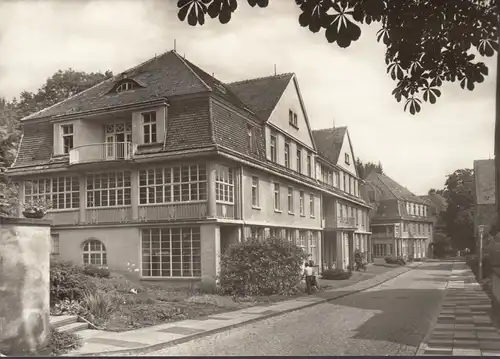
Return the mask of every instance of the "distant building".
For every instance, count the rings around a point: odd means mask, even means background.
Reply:
[[[373,257],[385,257],[389,255],[401,256],[406,258],[411,255],[417,258],[427,257],[429,247],[433,239],[433,230],[434,218],[431,216],[427,202],[385,175],[373,171],[366,177],[368,196],[374,207],[370,217],[372,237]]]
[[[474,201],[475,199],[474,222],[474,232],[477,236],[478,226],[481,225],[487,225],[486,231],[488,231],[494,223],[497,217],[496,204],[495,167],[495,160],[490,159],[488,160],[478,160],[474,161],[475,190]]]
[[[424,196],[418,196],[422,199],[428,204],[429,208],[429,215],[435,218],[434,225],[434,234],[442,234],[446,235],[446,226],[444,221],[442,218],[442,213],[446,210],[447,206],[447,202],[445,198],[441,195],[437,193],[432,193]]]

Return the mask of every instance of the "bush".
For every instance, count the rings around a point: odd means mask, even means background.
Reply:
[[[110,273],[109,269],[92,265],[87,265],[83,267],[83,273],[89,276],[100,278],[108,278],[110,277]]]
[[[82,306],[86,312],[86,319],[93,323],[97,325],[101,325],[116,311],[118,307],[118,303],[117,298],[113,297],[105,292],[97,291],[98,292],[85,293],[82,299]]]
[[[471,269],[476,276],[478,275],[479,264],[479,260],[477,256],[475,255],[471,255],[466,257],[466,263]],[[485,255],[483,258],[482,267],[482,272],[483,278],[488,278],[492,273],[492,268],[489,256]]]
[[[82,299],[85,293],[95,291],[96,287],[91,277],[84,274],[83,268],[72,263],[63,261],[53,260],[50,264],[50,300],[52,305],[66,299],[71,300],[78,300]]]
[[[259,241],[255,239],[250,239],[230,246],[221,256],[220,287],[223,293],[237,296],[256,295],[290,294],[298,292],[302,276],[302,265],[307,258],[307,254],[300,247],[281,238],[270,238],[264,241]]]
[[[346,271],[342,269],[328,269],[321,273],[322,279],[331,280],[345,280],[350,278],[352,274],[352,272],[350,271]]]
[[[411,255],[408,255],[408,262],[413,262],[414,260],[415,259],[413,254],[409,254]]]
[[[422,262],[422,258],[415,258],[414,261],[417,262]]]
[[[406,263],[403,257],[397,256],[388,256],[385,258],[385,262],[388,264],[394,264],[401,265],[405,265]]]
[[[58,316],[63,315],[75,315],[84,316],[86,310],[82,306],[80,301],[65,299],[57,303],[56,303],[50,307],[50,315]]]
[[[66,353],[72,350],[78,349],[82,344],[81,337],[80,337],[73,333],[67,332],[60,332],[56,329],[52,329],[51,332],[48,346],[51,350],[53,354],[57,355],[61,355]]]

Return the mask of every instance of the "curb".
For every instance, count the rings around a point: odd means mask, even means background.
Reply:
[[[307,303],[300,307],[288,309],[279,312],[266,315],[257,318],[253,318],[243,322],[229,325],[186,336],[182,338],[176,339],[166,342],[145,346],[140,348],[102,352],[100,353],[82,353],[77,355],[82,357],[93,356],[97,354],[100,356],[119,356],[145,354],[158,350],[188,342],[194,340],[211,335],[226,331],[245,325],[296,311],[322,304],[370,289],[409,272],[423,264],[425,262],[421,262],[421,264],[410,267],[406,270],[392,277],[380,281],[376,283],[357,290],[355,290],[340,294],[336,296],[311,303]],[[64,356],[74,356],[71,352]]]
[[[440,312],[441,312],[444,301],[444,299],[446,295],[446,291],[449,285],[449,277],[451,277],[452,272],[450,272],[449,276],[448,276],[446,285],[444,289],[445,293],[443,300],[440,305],[439,307],[438,314],[431,322],[429,328],[430,328],[427,332],[422,341],[418,347],[416,353],[415,351],[415,356],[423,356],[425,351],[426,350],[428,346],[427,344],[437,324],[439,317]],[[449,261],[454,265],[458,262],[464,262],[461,260],[456,260],[452,261]]]

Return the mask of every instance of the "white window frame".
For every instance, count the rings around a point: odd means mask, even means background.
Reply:
[[[281,212],[281,196],[280,185],[278,182],[274,182],[274,189],[273,187],[274,193],[274,210],[277,212]]]
[[[302,189],[299,193],[299,210],[300,216],[305,216],[305,194],[303,190]]]
[[[348,165],[350,165],[350,157],[348,153],[345,153],[345,163]]]
[[[173,203],[199,203],[206,202],[207,198],[207,181],[206,166],[202,164],[190,164],[188,165],[161,167],[143,168],[139,170],[139,205],[147,205]]]
[[[151,144],[158,143],[157,120],[156,111],[150,111],[141,113],[142,119],[142,140],[144,144]],[[148,131],[145,131],[147,127]]]
[[[290,143],[289,141],[285,140],[284,145],[284,164],[286,168],[290,168],[291,167],[291,163],[290,148],[291,148]]]
[[[229,167],[221,165],[216,165],[216,179],[215,183],[216,189],[216,202],[219,203],[230,204],[234,204],[234,170]]]
[[[295,229],[291,229],[289,228],[287,229],[286,230],[286,239],[291,243],[295,243]]]
[[[201,278],[201,240],[200,227],[172,227],[170,228],[145,228],[141,229],[141,278]],[[159,261],[153,261],[154,257],[159,257]],[[153,268],[154,263],[158,265],[158,268]],[[143,258],[147,258],[150,260],[145,262]],[[174,253],[180,253],[175,256]],[[189,266],[185,266],[188,262]],[[178,264],[178,268],[174,268]]]
[[[299,148],[297,148],[296,153],[297,158],[296,165],[297,166],[296,169],[297,172],[302,173],[302,150]]]
[[[278,139],[276,135],[272,134],[270,136],[270,160],[275,163],[277,163],[278,152],[277,151],[277,145]]]
[[[259,177],[255,176],[252,176],[252,207],[255,208],[260,208],[260,204],[259,185]]]
[[[307,237],[306,239],[307,232],[304,230],[299,230],[299,238],[297,242],[297,245],[307,252]]]
[[[309,206],[310,216],[311,218],[315,218],[315,197],[314,193],[310,193],[310,201]]]
[[[294,214],[294,191],[293,187],[289,186],[288,189],[288,213],[290,214]]]
[[[116,88],[116,92],[118,93],[126,91],[134,90],[136,87],[135,83],[131,81],[126,81],[122,83]]]
[[[311,260],[313,260],[315,265],[317,264],[318,258],[317,248],[318,238],[318,232],[316,231],[310,231],[309,236],[308,250],[308,254],[311,256]]]
[[[51,249],[50,254],[53,255],[59,255],[60,253],[60,241],[59,234],[51,234]]]
[[[80,193],[79,178],[76,176],[57,176],[59,177],[45,178],[41,178],[25,180],[24,187],[25,191],[24,196],[24,204],[31,204],[40,200],[44,200],[52,204],[52,208],[48,209],[51,211],[80,209]]]
[[[307,156],[307,175],[310,177],[312,177],[312,157],[310,153],[308,153]]]
[[[75,133],[74,128],[74,124],[70,123],[71,124],[61,124],[60,126],[61,140],[61,153],[64,154],[69,154],[69,153],[74,147],[74,135]],[[70,140],[70,145],[66,146],[65,142],[66,142],[67,138],[69,142]]]
[[[100,267],[104,267],[107,266],[107,253],[105,245],[100,240],[93,238],[86,240],[82,245],[82,261],[83,265],[92,265]],[[94,261],[93,258],[98,258],[98,261]]]
[[[107,208],[126,207],[131,206],[131,171],[118,171],[114,172],[100,172],[87,174],[85,181],[86,181],[86,208]],[[115,201],[110,201],[112,197]],[[106,201],[105,205],[102,204]],[[114,202],[114,204],[109,203]]]

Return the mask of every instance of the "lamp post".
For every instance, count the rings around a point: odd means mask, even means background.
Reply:
[[[479,238],[479,254],[478,273],[478,281],[480,282],[482,281],[483,267],[482,269],[483,261],[483,241],[484,225],[480,225],[478,226]]]

